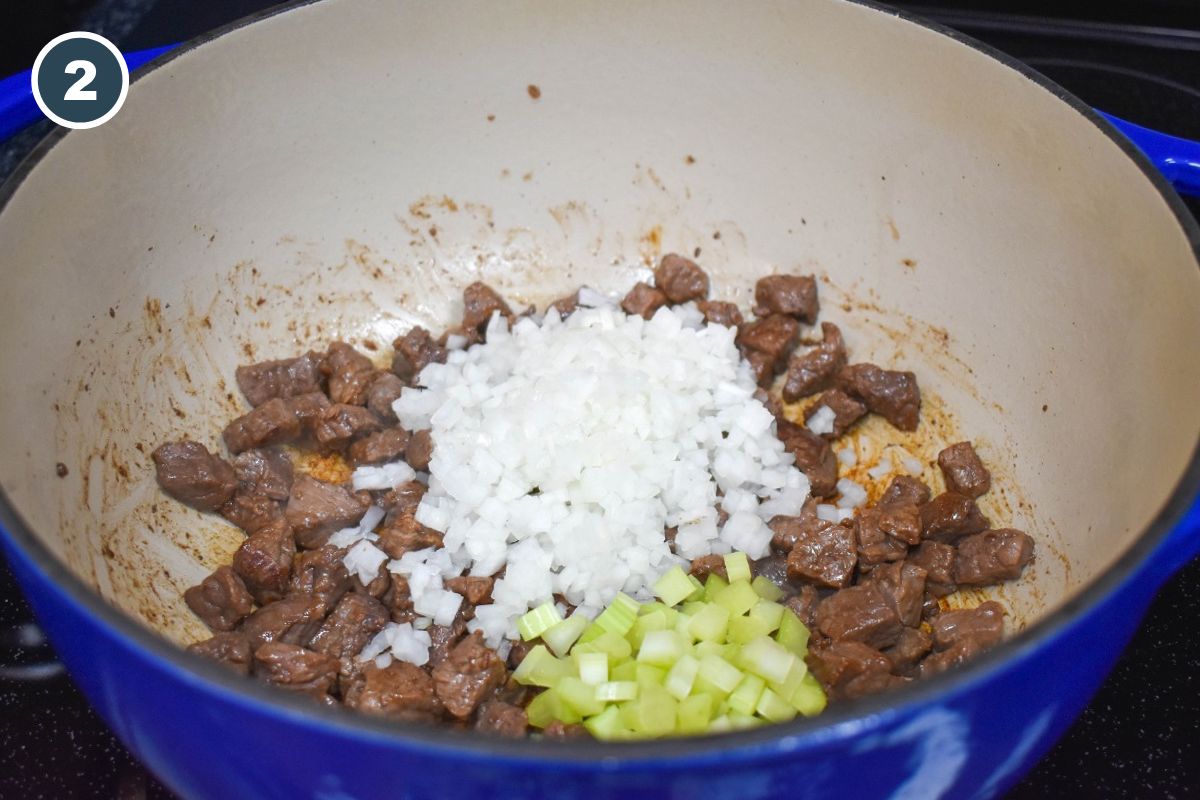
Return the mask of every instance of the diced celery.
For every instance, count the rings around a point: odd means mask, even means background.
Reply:
[[[711,696],[715,702],[720,702],[727,698],[729,692],[720,688],[707,679],[703,675],[698,674],[692,688],[692,695],[703,694]]]
[[[666,572],[653,586],[655,595],[668,607],[673,607],[687,599],[696,589],[689,579],[689,575],[677,565]]]
[[[580,637],[577,643],[587,643],[594,640],[606,632],[605,629],[597,625],[594,622],[587,626]]]
[[[769,632],[773,632],[780,626],[783,615],[787,609],[781,604],[771,601],[761,599],[750,610],[748,617],[759,619],[766,623]]]
[[[693,645],[692,652],[697,659],[701,659],[705,656],[710,655],[723,655],[724,649],[724,644],[716,641],[701,641]]]
[[[699,661],[691,655],[683,654],[668,671],[663,686],[678,700],[683,701],[691,692],[699,670]]]
[[[570,617],[556,624],[541,634],[542,639],[554,654],[561,657],[566,656],[590,622],[584,615],[577,612]]]
[[[750,585],[748,581],[733,581],[711,600],[727,609],[731,615],[741,615],[749,611],[760,599],[758,595]]]
[[[728,586],[728,582],[715,573],[710,573],[705,582],[705,600],[709,602],[713,601],[716,594]]]
[[[726,570],[728,582],[732,583],[738,581],[746,581],[748,584],[752,578],[751,569],[747,555],[743,552],[735,551],[724,556],[724,563]]]
[[[690,602],[695,601],[703,600],[705,592],[703,583],[693,575],[688,574],[688,579],[693,588],[693,590],[686,599]]]
[[[672,630],[653,630],[647,632],[637,656],[638,662],[666,668],[670,668],[687,651],[687,645],[679,635]]]
[[[614,662],[628,658],[632,653],[632,647],[624,636],[605,631],[603,634],[589,642],[578,644],[573,648],[572,653],[604,653]]]
[[[691,696],[681,700],[677,709],[678,721],[678,732],[683,733],[706,733],[713,714],[714,700],[711,695],[703,694]]]
[[[785,701],[777,694],[769,688],[765,688],[761,695],[755,709],[757,715],[771,722],[778,723],[789,721],[796,716],[797,710],[789,703]]]
[[[549,601],[531,610],[519,618],[517,624],[518,631],[525,642],[536,638],[555,625],[563,621],[561,616],[553,602]]]
[[[596,686],[609,680],[609,667],[607,653],[578,653],[574,654],[578,675],[585,684]]]
[[[585,720],[583,724],[592,736],[600,740],[608,740],[620,738],[620,733],[623,729],[621,723],[619,709],[614,705],[607,708],[599,714]]]
[[[807,652],[807,647],[810,635],[809,630],[790,609],[785,609],[786,613],[782,615],[776,638],[779,643],[797,656],[803,658]]]
[[[596,687],[585,683],[577,677],[564,677],[554,689],[565,703],[582,716],[585,717],[601,713],[605,704],[596,698]]]
[[[637,662],[633,660],[626,660],[610,668],[609,681],[621,681],[636,682],[636,674]]]
[[[622,636],[628,633],[638,615],[638,603],[632,598],[622,593],[618,593],[608,607],[596,618],[595,623],[606,631]]]
[[[703,678],[725,693],[731,692],[736,688],[742,677],[742,672],[720,656],[708,655],[701,658],[698,676]]]
[[[727,631],[730,615],[728,610],[722,606],[710,602],[693,616],[689,625],[689,632],[693,638],[702,641],[713,641],[718,642],[724,639]]]
[[[752,715],[765,688],[765,680],[755,675],[747,674],[742,679],[727,700],[730,710],[745,715]]]
[[[798,657],[769,637],[762,636],[744,645],[741,652],[740,666],[744,669],[772,682],[784,682]]]
[[[677,613],[676,621],[672,629],[686,640],[690,644],[693,640],[689,628],[692,618],[689,614]]]
[[[651,631],[663,631],[668,627],[666,615],[659,610],[643,616],[638,616],[627,635],[628,640],[634,648],[640,648],[647,633]]]
[[[635,699],[639,693],[639,687],[636,682],[622,680],[605,682],[595,687],[594,696],[599,702],[621,702]]]
[[[671,733],[677,728],[677,701],[661,687],[655,686],[642,687],[640,697],[622,707],[622,720],[632,731],[652,736],[659,736]]]
[[[732,730],[739,730],[748,729],[761,726],[763,721],[751,715],[746,715],[736,712],[731,712],[727,715]]]
[[[574,667],[572,661],[556,659],[544,646],[539,644],[528,653],[514,672],[513,677],[519,684],[552,687],[561,679],[574,673]]]
[[[657,601],[650,601],[652,602],[644,603],[639,605],[639,616],[643,616],[667,609],[667,606],[661,602]]]
[[[679,610],[684,614],[693,616],[705,607],[707,603],[701,599],[701,600],[690,601],[681,606]]]
[[[752,616],[735,616],[730,620],[727,638],[732,642],[739,644],[743,644],[770,633],[771,629],[763,619]]]
[[[754,578],[751,583],[752,587],[761,598],[772,601],[777,601],[781,599],[784,594],[783,590],[766,577],[761,575]]]
[[[729,732],[734,730],[733,726],[727,714],[716,717],[709,723],[709,731],[713,733],[718,733]]]
[[[529,724],[535,727],[544,728],[555,720],[568,724],[581,722],[582,716],[569,706],[555,689],[547,689],[532,700],[526,708]]]
[[[786,701],[791,698],[800,686],[804,677],[807,673],[807,666],[802,659],[797,658],[784,681],[780,682],[776,681],[769,682],[770,687],[778,696]]]
[[[636,669],[636,681],[639,687],[656,686],[662,686],[665,680],[666,674],[666,670],[662,668],[642,663],[638,663]]]
[[[823,711],[828,700],[820,684],[810,673],[806,673],[799,687],[788,700],[790,704],[805,716],[813,716]]]

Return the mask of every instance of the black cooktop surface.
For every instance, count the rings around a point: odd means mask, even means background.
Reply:
[[[1045,759],[1007,797],[1011,798],[1200,798],[1200,638],[1191,631],[1200,614],[1200,559],[1183,569],[1161,592],[1135,638],[1087,710]],[[1043,72],[1092,105],[1147,126],[1200,140],[1200,7],[1192,0],[1157,0],[1108,7],[1090,2],[932,1],[901,5],[979,38]],[[171,798],[171,794],[131,757],[94,714],[54,658],[5,566],[0,565],[0,798]],[[0,18],[0,76],[29,66],[41,45],[60,32],[77,29],[97,31],[128,50],[184,40],[273,4],[255,0],[60,0],[15,21]],[[51,125],[45,121],[7,143],[0,143],[0,180]],[[1193,199],[1188,206],[1200,218],[1200,203]]]

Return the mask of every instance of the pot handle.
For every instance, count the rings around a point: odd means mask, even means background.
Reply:
[[[1147,128],[1097,110],[1100,115],[1110,123],[1137,147],[1165,177],[1180,194],[1200,196],[1200,143]]]

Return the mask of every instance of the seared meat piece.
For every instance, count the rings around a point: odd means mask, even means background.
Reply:
[[[322,617],[331,610],[351,587],[351,579],[343,561],[344,551],[330,545],[326,545],[318,549],[306,551],[297,555],[293,562],[292,573],[289,590],[291,596],[313,597],[317,604]]]
[[[281,451],[274,449],[248,450],[234,457],[232,461],[240,490],[250,494],[263,495],[273,500],[286,500],[289,496],[293,479],[293,466],[289,457]]]
[[[819,311],[818,290],[814,276],[784,275],[771,275],[758,280],[755,287],[755,302],[754,311],[757,316],[764,317],[773,314],[781,314],[794,317],[807,324],[815,323]]]
[[[882,528],[886,511],[877,507],[861,508],[854,521],[857,549],[860,565],[866,571],[884,563],[903,560],[907,554],[908,548],[904,542],[893,537]]]
[[[351,592],[344,595],[308,644],[313,651],[328,654],[339,660],[356,656],[371,639],[389,622],[389,613],[380,602],[366,593]]]
[[[925,590],[926,573],[924,569],[908,562],[893,562],[876,567],[865,582],[876,586],[887,600],[905,626],[916,627],[920,624]]]
[[[513,643],[508,656],[506,663],[510,669],[515,670],[534,647],[534,643],[518,640]]]
[[[485,645],[481,633],[476,632],[459,643],[451,650],[447,658],[433,668],[432,674],[437,695],[449,712],[460,720],[471,716],[484,699],[503,684],[507,676],[505,665],[496,652]]]
[[[428,331],[417,325],[392,343],[396,352],[393,358],[391,370],[398,378],[407,383],[412,383],[424,367],[431,363],[444,363],[447,357],[447,350],[443,347],[439,346]]]
[[[795,516],[777,515],[768,522],[768,527],[774,532],[771,544],[774,549],[786,556],[794,546],[797,540],[803,535],[806,528],[825,524],[816,515],[816,500],[810,497],[805,501],[799,514]]]
[[[744,319],[737,305],[731,302],[702,300],[697,304],[704,317],[706,323],[735,328],[743,324]]]
[[[322,392],[321,356],[313,351],[297,358],[262,362],[236,368],[235,375],[237,384],[251,406],[257,407],[274,398],[287,398],[312,392]]]
[[[749,365],[757,385],[761,387],[769,387],[773,382],[775,375],[775,363],[773,357],[766,353],[745,349],[741,349],[741,356]]]
[[[837,388],[833,388],[824,392],[804,413],[806,424],[820,408],[827,407],[834,412],[833,431],[829,434],[823,434],[830,438],[837,438],[843,435],[860,419],[868,413],[865,404]]]
[[[854,531],[843,525],[818,520],[815,524],[804,526],[799,529],[797,539],[787,558],[788,576],[794,580],[805,581],[829,588],[843,588],[849,585],[853,577],[857,560]]]
[[[553,720],[543,729],[542,734],[545,739],[556,740],[565,740],[583,738],[591,736],[583,725],[575,723],[567,724],[557,720]]]
[[[702,582],[706,580],[710,574],[716,574],[723,579],[728,578],[723,556],[718,554],[699,556],[691,562],[690,573]]]
[[[930,488],[917,478],[906,476],[895,476],[885,490],[878,503],[879,507],[898,505],[906,505],[921,506],[930,501],[931,495]]]
[[[860,584],[840,590],[821,601],[816,610],[816,623],[821,632],[833,639],[859,641],[877,648],[888,647],[895,643],[903,626],[898,614],[892,604],[877,585],[869,584]]]
[[[447,589],[463,596],[468,604],[475,605],[488,604],[492,602],[491,595],[495,579],[491,577],[483,577],[463,576],[445,579],[444,584]]]
[[[240,577],[228,566],[221,566],[199,584],[185,591],[184,598],[187,605],[210,629],[216,632],[230,631],[254,610],[254,601]]]
[[[778,555],[770,555],[755,561],[751,562],[751,569],[755,577],[764,577],[787,594],[792,594],[796,591],[796,587],[789,578],[786,557]]]
[[[927,572],[926,590],[935,597],[943,597],[957,590],[954,578],[954,568],[957,552],[954,546],[937,541],[923,541],[909,557],[909,561]]]
[[[890,676],[891,664],[888,658],[875,648],[857,641],[833,641],[825,645],[811,646],[806,660],[813,674],[823,686],[831,699],[848,699],[885,688],[891,684],[884,676]]]
[[[290,644],[304,645],[319,628],[325,612],[319,600],[308,596],[293,595],[262,607],[244,620],[241,630],[248,638],[252,651],[270,642],[278,641]]]
[[[901,633],[895,645],[882,652],[892,662],[892,671],[896,674],[907,675],[913,673],[919,661],[929,653],[932,647],[932,636],[922,628],[906,627]]]
[[[988,601],[973,609],[944,611],[932,623],[933,641],[937,651],[923,660],[920,666],[920,675],[924,677],[941,672],[966,661],[995,645],[1002,638],[1004,610],[1002,606],[994,601]]]
[[[237,632],[221,632],[215,634],[209,639],[194,643],[187,647],[188,651],[216,661],[242,675],[250,675],[252,655],[249,642],[244,634]]]
[[[651,318],[658,309],[667,304],[667,295],[662,291],[644,282],[639,282],[626,294],[621,303],[621,308],[629,315],[639,315],[647,319]]]
[[[315,429],[314,435],[318,443],[326,448],[339,450],[345,448],[354,440],[381,430],[383,426],[378,417],[368,409],[361,406],[342,404],[335,404],[326,409]]]
[[[281,516],[273,523],[259,529],[243,542],[233,557],[233,569],[242,579],[261,605],[281,598],[287,592],[293,560],[296,554],[294,537],[290,527]]]
[[[421,668],[405,662],[395,661],[387,667],[382,669],[372,663],[363,669],[359,680],[352,683],[345,693],[345,705],[365,713],[402,719],[431,721],[441,715],[443,707],[435,692],[433,679]]]
[[[709,279],[705,272],[694,262],[682,256],[672,253],[663,256],[654,274],[656,287],[661,290],[672,304],[679,304],[694,300],[703,300],[707,297],[709,289]]]
[[[375,576],[365,585],[357,574],[351,576],[351,591],[364,594],[378,600],[382,600],[391,588],[391,573],[387,570],[386,562],[380,564]]]
[[[286,402],[297,420],[303,434],[312,435],[330,405],[328,398],[324,393],[316,392],[289,398]]]
[[[991,483],[990,473],[983,464],[970,442],[965,441],[951,445],[940,452],[937,459],[944,476],[947,488],[969,497],[977,498],[989,490]]]
[[[419,472],[424,472],[428,471],[433,449],[433,442],[430,430],[421,430],[412,434],[406,447],[405,454],[405,459],[413,469]]]
[[[955,582],[961,585],[987,585],[1017,578],[1021,575],[1023,568],[1034,559],[1034,543],[1031,537],[1021,531],[1013,529],[995,529],[965,537],[958,542],[953,574]]]
[[[335,341],[329,347],[322,365],[322,372],[328,377],[329,397],[334,404],[365,405],[368,392],[376,377],[375,369],[370,359],[345,342]]]
[[[453,649],[463,638],[466,634],[465,620],[461,611],[450,626],[431,625],[428,631],[431,638],[430,659],[430,665],[434,667],[446,660]]]
[[[821,324],[823,341],[801,353],[792,355],[787,366],[787,373],[782,393],[786,402],[794,402],[799,399],[831,386],[838,373],[847,364],[847,359],[844,341],[839,328],[834,323],[825,322]]]
[[[783,367],[787,359],[799,340],[800,326],[792,317],[779,314],[774,314],[750,323],[745,323],[739,326],[736,341],[745,358],[749,352],[756,352],[765,356],[771,368],[771,376],[777,374]]]
[[[924,538],[950,543],[964,536],[982,531],[989,527],[989,523],[973,499],[952,491],[946,491],[921,507],[920,512],[921,525]]]
[[[848,393],[863,400],[869,410],[881,415],[900,430],[915,431],[919,422],[920,394],[914,373],[882,369],[873,364],[863,363],[844,367],[837,375],[837,385]]]
[[[817,497],[828,497],[835,494],[838,471],[837,458],[829,444],[826,440],[803,427],[782,419],[777,419],[777,434],[788,452],[794,454],[796,466],[807,475],[811,484],[812,494]]]
[[[254,448],[260,448],[292,441],[298,438],[302,432],[301,423],[294,408],[286,399],[274,398],[257,407],[248,413],[232,421],[223,431],[223,439],[230,452],[236,454]]]
[[[248,534],[253,534],[264,528],[275,524],[283,518],[283,504],[263,494],[250,494],[239,489],[231,500],[220,509],[221,515],[231,523],[241,528]]]
[[[378,372],[367,393],[367,407],[386,424],[397,424],[397,418],[393,409],[394,402],[399,398],[405,385],[396,375],[390,372]]]
[[[400,514],[395,516],[377,531],[380,539],[374,544],[394,559],[400,559],[405,552],[424,549],[442,547],[444,534],[420,524],[412,514]]]
[[[877,507],[879,511],[879,527],[887,534],[909,545],[917,545],[921,540],[922,528],[919,509],[914,505],[893,504],[887,506]]]
[[[525,736],[528,726],[528,720],[525,710],[521,707],[498,700],[493,699],[486,702],[480,707],[475,726],[475,730],[485,733],[512,738],[520,738]]]
[[[475,282],[465,288],[463,292],[464,312],[462,326],[465,330],[473,330],[483,333],[489,321],[495,312],[499,313],[511,322],[514,316],[510,307],[492,288],[481,282]]]
[[[792,611],[803,624],[811,631],[817,630],[816,621],[816,610],[822,598],[816,587],[806,584],[801,586],[798,594],[784,601],[785,606]]]
[[[393,575],[391,589],[385,596],[383,600],[388,609],[392,621],[401,623],[414,621],[417,616],[413,608],[413,602],[409,585],[406,578],[400,575]]]
[[[319,697],[326,695],[332,687],[337,676],[339,662],[332,656],[311,651],[296,645],[275,641],[263,645],[254,652],[255,673],[271,684],[290,690]]]
[[[224,460],[208,451],[202,444],[192,441],[183,441],[161,445],[153,451],[152,458],[155,464],[157,481],[163,490],[172,497],[198,510],[209,512],[219,509],[233,494],[237,486],[237,480],[234,469]]]
[[[377,503],[389,513],[389,518],[384,522],[388,525],[393,519],[402,515],[414,515],[427,489],[424,483],[414,480],[400,485],[389,491]]]
[[[331,533],[359,522],[369,506],[369,501],[341,486],[317,480],[307,475],[303,475],[295,480],[286,510],[286,517],[294,532],[299,546],[310,549],[320,547]]]
[[[579,294],[577,290],[575,293],[558,299],[549,304],[547,308],[547,314],[553,313],[557,313],[560,319],[564,319],[575,312],[578,308],[578,298]]]
[[[355,465],[374,464],[396,460],[405,454],[411,435],[401,427],[392,427],[368,435],[352,443],[347,452],[350,462]]]

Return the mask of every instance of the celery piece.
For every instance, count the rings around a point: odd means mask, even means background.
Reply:
[[[623,729],[621,724],[619,708],[615,705],[608,707],[599,714],[587,719],[582,723],[592,736],[600,740],[610,740],[620,738],[620,734]]]
[[[587,643],[578,644],[573,648],[572,653],[604,653],[614,662],[628,658],[632,653],[632,646],[624,636],[606,631],[598,637]]]
[[[718,733],[729,732],[734,730],[733,726],[727,714],[716,717],[709,723],[709,731],[713,733]]]
[[[566,656],[590,622],[584,615],[577,612],[567,619],[556,624],[542,633],[541,637],[548,647],[555,655],[562,657]]]
[[[747,613],[760,599],[758,595],[747,581],[736,581],[730,583],[711,600],[727,609],[731,615],[739,615]]]
[[[727,716],[732,730],[743,730],[761,726],[764,721],[753,716],[731,711]]]
[[[689,632],[693,638],[702,641],[711,641],[718,642],[724,639],[727,631],[730,615],[727,609],[714,603],[710,603],[692,616],[689,626]]]
[[[790,704],[805,716],[813,716],[824,710],[827,700],[825,693],[820,684],[811,673],[806,673],[799,687],[788,700]]]
[[[705,607],[708,604],[702,600],[697,600],[693,601],[688,601],[679,609],[682,614],[693,616]]]
[[[724,643],[713,641],[701,641],[692,646],[692,653],[698,660],[707,655],[723,655],[724,649]]]
[[[769,637],[763,636],[749,642],[741,649],[740,667],[771,682],[784,682],[798,657]]]
[[[513,677],[519,684],[552,687],[562,678],[571,675],[574,671],[572,662],[555,658],[544,646],[539,644],[528,653],[514,672]]]
[[[716,594],[728,586],[728,582],[715,573],[710,573],[705,582],[705,600],[709,602],[713,601]]]
[[[745,581],[748,583],[752,580],[752,575],[748,557],[744,552],[737,551],[724,555],[723,559],[726,570],[728,582],[732,583],[738,581]]]
[[[648,686],[642,688],[639,698],[627,704],[622,708],[622,719],[628,727],[636,733],[652,736],[661,736],[674,732],[677,726],[677,701],[660,686]]]
[[[707,732],[713,713],[715,702],[712,696],[707,694],[698,694],[681,699],[677,710],[678,722],[678,732],[688,734],[697,734]]]
[[[797,658],[784,681],[769,681],[769,686],[778,696],[786,701],[798,690],[807,672],[807,666],[803,660]]]
[[[553,689],[547,689],[532,700],[526,708],[529,724],[535,727],[544,728],[553,721],[559,721],[568,724],[581,722],[582,716],[568,705],[557,691]]]
[[[687,645],[679,635],[672,630],[651,630],[646,633],[637,655],[638,662],[666,668],[672,666],[687,651]]]
[[[743,672],[718,655],[707,655],[700,659],[698,678],[703,678],[720,690],[726,693],[732,692],[741,680]]]
[[[686,599],[688,602],[703,600],[705,593],[705,588],[703,583],[693,575],[688,574],[688,579],[693,588],[693,590]]]
[[[626,637],[634,648],[640,648],[647,633],[653,631],[663,631],[668,627],[666,616],[660,609],[647,615],[638,617],[629,631]]]
[[[549,601],[531,610],[519,618],[517,624],[518,631],[525,642],[536,638],[555,625],[563,620],[553,601]]]
[[[782,598],[784,594],[783,590],[766,577],[761,575],[754,578],[751,583],[752,587],[761,598],[772,601],[778,601]]]
[[[786,722],[796,717],[797,709],[785,701],[777,694],[769,688],[763,690],[755,709],[756,715],[774,723]]]
[[[676,622],[672,628],[679,635],[690,645],[693,640],[689,628],[692,617],[684,613],[677,613]]]
[[[609,674],[609,681],[619,681],[636,682],[636,674],[637,662],[633,660],[626,660],[611,667]]]
[[[749,611],[748,617],[751,618],[759,619],[766,623],[769,632],[773,632],[778,629],[785,611],[787,610],[784,606],[775,602],[761,599]]]
[[[558,693],[564,703],[583,717],[590,716],[601,713],[604,709],[604,703],[596,698],[596,687],[584,683],[581,679],[574,677],[564,677],[553,690]]]
[[[730,693],[718,687],[698,673],[692,688],[692,695],[704,694],[712,697],[715,704],[724,701]]]
[[[664,688],[678,700],[682,701],[690,695],[699,670],[699,661],[691,655],[683,654],[668,671],[664,683]]]
[[[810,633],[808,629],[791,610],[785,608],[785,612],[782,616],[776,638],[779,643],[791,652],[802,658],[806,655]]]
[[[619,593],[604,611],[596,619],[594,623],[608,632],[623,636],[628,633],[638,615],[638,602],[623,593]]]
[[[606,632],[605,629],[597,625],[594,622],[585,628],[577,643],[587,643],[593,641]]]
[[[581,680],[586,684],[596,686],[609,680],[608,654],[596,652],[597,653],[578,653],[574,654],[576,669]]]
[[[609,681],[596,686],[594,690],[594,697],[601,702],[620,702],[636,699],[639,693],[639,686],[635,681]]]
[[[770,633],[772,630],[764,620],[750,616],[735,616],[730,621],[727,637],[729,641],[739,644],[743,644]]]
[[[638,663],[635,672],[635,679],[640,687],[651,685],[661,686],[665,682],[666,671],[665,669],[647,664]]]
[[[689,575],[677,565],[666,572],[653,586],[654,593],[666,606],[671,607],[675,606],[687,599],[696,589],[689,579]]]
[[[727,701],[731,711],[746,715],[752,715],[765,688],[765,681],[756,675],[746,674],[730,695]]]

